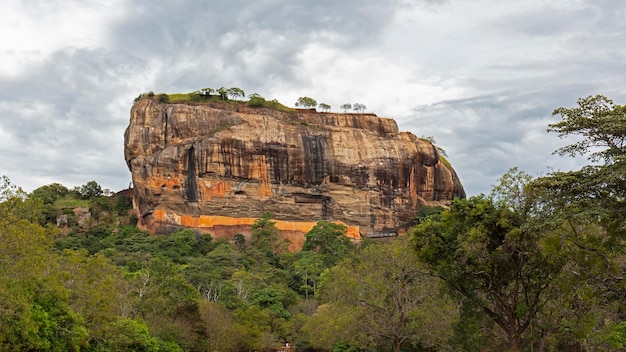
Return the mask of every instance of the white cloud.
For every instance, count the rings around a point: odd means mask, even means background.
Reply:
[[[293,105],[299,96],[309,96],[333,106],[335,112],[343,102],[362,103],[380,116],[396,118],[401,129],[433,137],[447,151],[469,194],[484,192],[509,168],[516,165],[530,173],[540,173],[547,166],[564,169],[579,168],[586,160],[554,157],[551,153],[565,142],[545,132],[553,108],[574,105],[578,97],[602,93],[623,104],[626,98],[626,61],[624,9],[610,0],[505,1],[497,0],[445,1],[409,0],[382,2],[375,0],[322,0],[305,4],[296,0],[261,0],[253,2],[234,0],[199,1],[123,0],[5,0],[0,5],[0,33],[6,33],[0,43],[0,173],[28,189],[56,181],[73,187],[94,179],[114,191],[128,186],[129,174],[123,159],[123,131],[127,126],[132,99],[142,92],[186,92],[205,87],[233,86]]]

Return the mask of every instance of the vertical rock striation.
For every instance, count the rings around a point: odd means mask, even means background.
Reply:
[[[264,212],[269,211],[286,237],[290,238],[296,249],[304,241],[303,235],[320,219],[346,223],[351,237],[396,235],[405,231],[416,211],[423,205],[447,205],[454,197],[465,197],[463,188],[455,172],[432,144],[406,132],[399,132],[394,120],[369,114],[341,114],[299,110],[287,112],[263,108],[251,108],[242,103],[217,103],[205,104],[183,103],[166,104],[150,99],[142,99],[133,104],[129,126],[125,134],[125,158],[132,175],[140,224],[153,232],[169,232],[184,226],[207,232],[217,236],[231,236],[237,233],[248,233],[251,223]]]

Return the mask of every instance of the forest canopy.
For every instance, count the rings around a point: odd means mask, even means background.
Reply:
[[[626,108],[601,95],[579,99],[576,107],[555,109],[553,116],[560,119],[546,128],[560,137],[577,136],[576,141],[556,151],[560,155],[585,155],[590,163],[579,170],[551,172],[536,178],[514,167],[502,176],[490,194],[455,200],[447,209],[424,207],[415,215],[415,227],[403,238],[354,242],[345,237],[346,227],[322,220],[307,234],[303,249],[295,253],[287,251],[269,212],[255,221],[250,237],[239,234],[229,241],[186,229],[166,235],[151,235],[136,228],[129,195],[103,190],[94,180],[72,190],[56,183],[40,187],[28,195],[4,176],[0,181],[0,351],[276,351],[289,347],[301,351],[566,351],[620,351],[626,347],[626,285],[625,172]],[[222,91],[223,99],[240,97],[244,92]],[[92,220],[86,221],[76,209],[88,209]]]

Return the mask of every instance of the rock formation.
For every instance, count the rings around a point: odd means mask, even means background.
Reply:
[[[330,220],[347,224],[351,238],[370,237],[394,236],[405,231],[416,212],[422,205],[447,205],[454,197],[464,197],[464,190],[456,174],[431,143],[406,132],[399,132],[394,120],[370,114],[321,113],[309,110],[282,111],[265,108],[253,108],[238,102],[186,103],[163,103],[150,99],[140,99],[132,106],[130,122],[125,134],[125,158],[132,174],[139,224],[154,233],[170,232],[184,227],[210,233],[215,236],[232,236],[237,233],[249,234],[251,224],[265,212],[271,212],[278,228],[293,244],[292,250],[302,246],[305,233],[320,220]]]

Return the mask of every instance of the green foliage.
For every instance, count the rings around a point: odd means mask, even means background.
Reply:
[[[577,287],[577,300],[568,300],[567,304],[585,307],[583,316],[591,317],[577,325],[585,327],[574,329],[575,333],[570,339],[580,341],[582,336],[588,337],[586,341],[601,341],[605,330],[604,325],[614,326],[626,320],[623,297],[626,297],[626,287],[622,276],[626,268],[626,241],[623,234],[626,229],[624,213],[626,206],[623,195],[626,190],[624,179],[626,168],[624,143],[626,139],[626,107],[614,104],[609,98],[599,95],[579,99],[575,108],[556,108],[552,114],[561,116],[561,121],[550,125],[548,131],[555,132],[561,137],[578,136],[577,141],[555,151],[561,155],[585,155],[596,164],[585,166],[579,170],[564,172],[553,172],[534,181],[529,190],[543,199],[539,211],[550,215],[541,223],[557,230],[571,252],[574,262],[564,273],[574,282],[586,280]],[[577,314],[572,313],[567,316],[568,320],[581,315],[580,307]],[[609,350],[608,345],[602,345],[601,349]]]
[[[329,104],[324,103],[320,103],[318,106],[320,110],[325,111],[323,112],[327,112],[330,111],[331,107]]]
[[[57,200],[69,194],[70,191],[64,186],[58,183],[52,183],[52,184],[40,187],[34,190],[33,191],[30,196],[33,197],[38,198],[42,200],[44,204],[53,204]]]
[[[64,196],[54,201],[52,205],[53,209],[70,209],[80,207],[89,208],[92,202],[88,199],[82,199],[73,193],[69,194]]]
[[[611,348],[618,349],[622,349],[626,348],[626,321],[622,321],[622,322],[612,325],[608,333],[602,336],[602,340],[606,341]]]
[[[451,301],[439,295],[440,282],[428,274],[419,262],[416,253],[404,237],[389,243],[369,246],[331,269],[321,289],[321,293],[325,307],[316,313],[317,317],[311,321],[307,329],[311,334],[310,339],[314,346],[320,348],[329,348],[343,342],[353,346],[365,347],[370,350],[386,346],[387,350],[399,351],[404,346],[416,345],[425,348],[435,348],[444,344],[451,324],[455,318],[454,307]],[[325,326],[317,325],[323,321]]]
[[[578,107],[572,108],[565,108],[561,107],[554,110],[553,115],[561,115],[562,121],[549,125],[548,131],[555,132],[562,138],[572,135],[577,135],[585,137],[570,145],[563,147],[555,152],[561,155],[584,155],[589,154],[590,160],[616,161],[618,157],[624,154],[626,138],[626,106],[614,105],[613,101],[601,95],[582,98],[577,101]]]
[[[242,89],[234,87],[226,89],[226,93],[227,97],[232,99],[236,100],[239,98],[243,98],[245,97],[245,93]]]
[[[266,101],[263,97],[256,95],[250,97],[248,102],[247,105],[251,107],[263,107],[265,106],[267,102]]]
[[[364,112],[367,108],[364,104],[358,103],[354,103],[352,106],[353,110],[359,113],[360,113]]]
[[[510,349],[525,348],[530,345],[559,346],[575,343],[582,336],[588,336],[600,320],[589,285],[596,276],[604,276],[603,261],[597,255],[590,256],[586,249],[566,236],[567,227],[554,218],[554,211],[545,205],[545,198],[532,186],[532,179],[525,173],[513,169],[503,176],[490,197],[479,196],[453,202],[450,208],[442,213],[440,218],[426,218],[411,233],[421,259],[464,301],[465,321],[473,321],[477,329],[486,325],[478,320],[480,316],[491,321],[501,333],[505,338],[501,343]],[[597,228],[579,228],[579,239],[596,237]],[[467,329],[456,329],[467,337],[473,333]],[[589,310],[580,310],[581,305]]]
[[[299,259],[294,264],[295,273],[302,278],[302,284],[299,288],[300,290],[305,292],[305,299],[309,299],[309,292],[311,292],[315,295],[317,288],[318,277],[329,267],[325,262],[325,256],[314,251],[304,251],[299,254]]]
[[[271,219],[272,213],[266,212],[252,225],[251,246],[270,258],[274,258],[276,256],[286,252],[289,242],[288,240],[284,240],[280,238],[280,233]]]
[[[152,352],[163,351],[159,347],[159,342],[155,337],[151,336],[148,327],[145,322],[123,317],[111,324],[104,332],[102,339],[94,343],[93,350],[98,351],[135,351]]]
[[[352,109],[352,104],[348,103],[344,103],[346,104],[342,104],[340,108],[345,111],[344,112],[345,114],[347,111]]]
[[[0,261],[3,269],[0,273],[0,294],[3,298],[0,311],[0,350],[76,351],[99,345],[105,338],[105,332],[119,320],[118,313],[122,307],[117,287],[121,282],[121,276],[117,268],[103,256],[90,257],[86,251],[66,251],[61,254],[52,251],[52,231],[39,225],[36,221],[41,202],[39,198],[25,196],[23,192],[6,182],[0,189],[2,196],[0,203]]]
[[[384,243],[365,238],[357,249],[345,236],[345,227],[322,220],[306,236],[303,251],[290,254],[268,212],[255,221],[250,238],[238,233],[231,241],[185,230],[166,235],[151,235],[132,226],[117,224],[132,206],[129,197],[112,197],[93,180],[73,191],[55,183],[37,188],[29,195],[2,176],[0,186],[0,351],[24,350],[77,351],[158,351],[275,350],[289,341],[300,350],[347,351],[400,349],[414,351],[538,350],[621,351],[626,344],[626,284],[622,278],[626,268],[624,154],[626,109],[601,96],[580,99],[577,107],[554,110],[563,119],[548,128],[563,137],[574,135],[581,138],[556,152],[566,155],[586,154],[596,163],[571,172],[554,172],[536,179],[514,168],[504,174],[490,195],[454,201],[448,209],[424,207],[417,212],[410,247],[404,237]],[[244,91],[205,88],[193,93],[167,95],[170,102],[188,101],[237,108]],[[71,227],[65,236],[48,224],[64,213],[73,225],[75,207],[89,208],[95,221],[88,227]],[[248,105],[294,111],[252,93]],[[137,98],[161,100],[165,95],[149,92]],[[346,111],[354,106],[345,103],[341,108]]]
[[[523,334],[535,318],[539,309],[544,303],[545,290],[550,284],[553,275],[559,272],[561,265],[552,263],[542,255],[535,235],[522,229],[523,218],[505,208],[497,206],[489,199],[480,196],[467,199],[456,199],[448,211],[443,212],[440,222],[428,218],[413,230],[412,237],[416,244],[421,259],[431,265],[432,270],[468,301],[480,307],[503,331],[508,340],[509,348],[516,349],[519,345]]]
[[[242,250],[246,248],[246,239],[244,235],[239,233],[237,234],[235,234],[233,238],[233,242],[235,246],[238,250]]]
[[[169,258],[176,263],[184,263],[186,262],[185,258],[197,255],[199,254],[198,244],[194,232],[190,230],[182,230],[160,238],[159,246],[159,253]]]
[[[210,136],[212,136],[216,134],[229,128],[232,125],[229,123],[224,123],[210,130],[207,135]]]
[[[157,100],[161,103],[168,103],[169,101],[169,96],[167,94],[163,93],[161,94],[159,94]]]
[[[222,100],[226,100],[228,99],[228,95],[227,88],[221,87],[215,90],[218,94],[221,99]]]
[[[128,211],[132,209],[133,205],[132,202],[132,198],[127,196],[121,195],[117,195],[116,197],[115,195],[113,209],[117,215],[123,215],[127,214]]]
[[[92,199],[96,197],[103,196],[104,192],[100,185],[95,181],[90,181],[85,184],[77,188],[76,190],[82,199]]]
[[[353,248],[349,238],[345,236],[347,230],[346,226],[323,220],[317,223],[305,236],[306,238],[303,247],[303,251],[314,251],[322,255],[327,267],[332,266],[348,254]]]
[[[427,220],[431,219],[435,221],[441,221],[441,214],[444,210],[444,208],[440,206],[422,206],[417,212],[413,220],[413,224],[418,225],[426,221]]]
[[[299,97],[296,103],[295,104],[296,107],[306,108],[307,109],[314,108],[317,106],[317,102],[315,99],[308,97],[304,96],[306,97]]]

